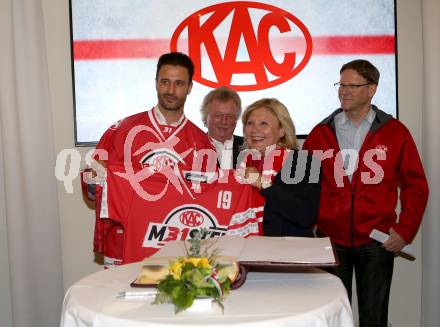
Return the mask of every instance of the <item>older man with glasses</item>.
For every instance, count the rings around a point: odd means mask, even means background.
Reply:
[[[236,125],[241,113],[241,99],[236,91],[225,86],[221,86],[209,92],[204,99],[201,108],[201,112],[202,120],[208,129],[208,134],[215,146],[217,153],[219,166],[223,169],[235,169],[237,164],[237,158],[240,152],[240,147],[244,141],[242,136],[233,135]]]

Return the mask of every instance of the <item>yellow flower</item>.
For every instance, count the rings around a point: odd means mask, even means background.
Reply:
[[[207,268],[211,269],[212,267],[209,262],[208,258],[204,257],[200,258],[200,260],[198,264],[199,267],[203,268]]]
[[[172,263],[169,269],[171,274],[172,274],[174,279],[176,280],[180,280],[181,276],[181,274],[183,263],[180,261],[176,261]]]
[[[198,267],[197,266],[200,260],[200,258],[192,257],[188,257],[190,258],[186,258],[185,261],[187,263],[192,263],[194,267]]]
[[[195,266],[194,267],[202,268],[206,268],[211,269],[212,267],[209,263],[209,262],[208,258],[204,257],[199,258],[195,257],[188,257],[190,258],[186,258],[185,261],[187,263],[191,263]]]

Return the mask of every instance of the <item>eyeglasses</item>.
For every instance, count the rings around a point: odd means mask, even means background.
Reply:
[[[352,92],[353,92],[360,88],[361,87],[369,85],[371,85],[371,83],[359,84],[348,84],[348,85],[338,82],[333,84],[336,90],[343,89],[347,89]]]
[[[212,116],[213,120],[218,121],[223,121],[223,120],[227,122],[228,123],[234,123],[236,122],[238,117],[234,115],[226,114],[215,114],[213,115]]]

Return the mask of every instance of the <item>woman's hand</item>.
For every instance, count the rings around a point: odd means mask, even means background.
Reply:
[[[244,167],[246,168],[241,168],[237,169],[236,174],[237,176],[243,183],[252,185],[252,186],[257,188],[259,191],[261,188],[261,175],[255,167]]]
[[[261,175],[255,167],[246,167],[245,170],[245,178],[252,186],[258,188],[256,189],[260,190],[262,186],[261,183]]]

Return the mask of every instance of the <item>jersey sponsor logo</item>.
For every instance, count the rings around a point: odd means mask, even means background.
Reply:
[[[190,227],[196,227],[202,224],[204,220],[203,215],[199,212],[195,210],[186,210],[180,214],[179,219],[182,224],[187,226]]]
[[[171,51],[182,51],[187,45],[188,53],[195,63],[196,70],[193,79],[200,83],[213,88],[223,85],[228,85],[239,91],[253,91],[269,88],[283,83],[291,79],[304,69],[312,55],[312,37],[306,26],[296,17],[291,13],[278,7],[258,2],[233,1],[213,5],[197,11],[182,21],[173,34],[170,45]],[[271,49],[271,39],[282,39],[283,43],[282,49]],[[217,33],[225,29],[230,32],[225,40],[216,38]],[[208,61],[202,59],[202,53],[206,54]],[[274,57],[273,53],[281,53],[281,56]]]
[[[167,215],[162,224],[158,223],[150,223],[144,238],[142,247],[161,248],[166,242],[176,240],[185,240],[193,237],[193,232],[202,228],[208,229],[211,233],[211,237],[225,235],[227,227],[219,224],[215,216],[208,210],[205,207],[195,204],[183,205],[174,209]]]

